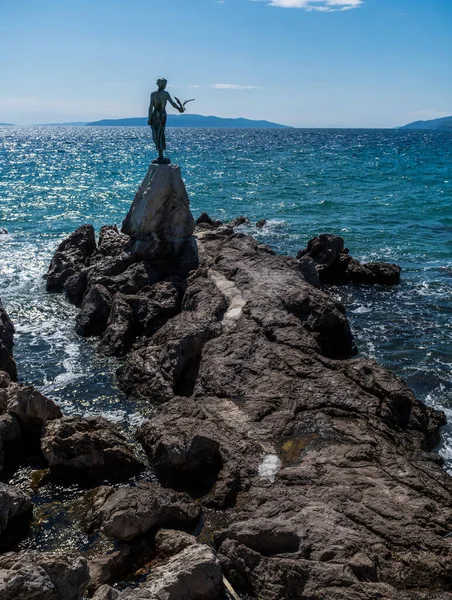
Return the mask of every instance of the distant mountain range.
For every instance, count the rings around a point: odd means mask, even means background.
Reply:
[[[404,129],[428,129],[445,130],[452,129],[452,116],[437,119],[421,121],[412,122],[400,128]]]
[[[38,126],[84,126],[88,123],[84,122],[65,122],[63,123],[52,123],[38,124]]]
[[[287,128],[288,126],[283,125],[263,120],[251,120],[243,118],[222,118],[214,116],[205,116],[194,114],[172,115],[168,115],[167,126],[172,127],[219,128],[270,128],[274,129],[279,128]],[[87,126],[147,126],[147,117],[138,117],[136,118],[114,119],[108,119],[86,123]]]

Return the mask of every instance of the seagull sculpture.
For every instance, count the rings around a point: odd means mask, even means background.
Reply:
[[[177,102],[180,108],[184,113],[186,111],[185,107],[188,102],[191,102],[195,100],[196,99],[191,99],[187,100],[182,103],[178,98],[174,96],[175,101]]]

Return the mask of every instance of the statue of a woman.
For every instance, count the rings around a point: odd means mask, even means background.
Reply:
[[[153,140],[158,152],[158,159],[152,162],[160,164],[166,164],[171,163],[169,159],[163,157],[163,153],[166,148],[166,144],[165,131],[167,118],[166,107],[167,101],[182,114],[185,110],[183,106],[178,106],[173,100],[170,95],[165,89],[167,84],[167,79],[157,79],[158,90],[151,94],[148,121],[148,125],[151,125]]]

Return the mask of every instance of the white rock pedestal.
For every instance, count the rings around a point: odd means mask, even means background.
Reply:
[[[130,209],[122,225],[122,232],[131,237],[131,253],[141,260],[172,260],[185,257],[189,263],[193,258],[188,255],[196,254],[196,242],[192,235],[195,227],[195,223],[189,208],[189,198],[181,174],[179,166],[170,164],[151,164],[145,177],[136,194]]]

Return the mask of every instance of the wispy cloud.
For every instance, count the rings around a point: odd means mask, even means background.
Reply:
[[[210,87],[217,89],[221,89],[240,90],[248,90],[259,89],[258,86],[248,85],[229,84],[223,83],[219,83],[215,84],[212,84]]]
[[[192,88],[200,88],[201,86],[197,84],[193,84],[188,87]]]
[[[284,8],[297,8],[309,11],[327,12],[342,11],[354,9],[360,7],[364,2],[364,0],[260,0],[261,1],[266,1],[268,5]],[[260,1],[258,0],[252,0],[255,1]]]

